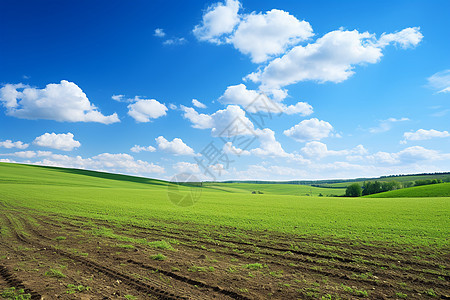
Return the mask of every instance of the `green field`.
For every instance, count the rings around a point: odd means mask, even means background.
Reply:
[[[413,187],[396,190],[364,196],[368,198],[395,198],[404,197],[408,198],[417,197],[450,197],[450,183],[442,183],[438,184],[434,184],[414,187]]]
[[[446,246],[449,232],[450,199],[441,197],[415,198],[336,198],[283,195],[298,186],[282,188],[279,184],[267,189],[265,194],[252,195],[249,191],[260,187],[252,185],[238,184],[221,184],[203,188],[200,200],[193,206],[185,208],[173,205],[167,198],[167,183],[161,181],[93,172],[1,163],[0,168],[0,201],[19,207],[25,207],[58,214],[111,220],[126,224],[131,223],[143,226],[150,226],[159,220],[174,220],[193,223],[232,226],[244,229],[265,230],[302,235],[314,235],[375,241],[387,241],[396,243]],[[226,192],[216,187],[225,187]]]
[[[323,195],[321,196],[336,195],[345,195],[345,189],[339,188],[327,188],[315,187],[307,185],[287,184],[279,184],[235,183],[207,183],[203,185],[209,188],[213,188],[219,190],[231,192],[246,193],[251,193],[254,191],[259,191],[265,194],[287,195],[308,196],[316,196]]]
[[[355,198],[315,196],[330,193],[333,189],[287,184],[237,183],[204,183],[201,187],[193,184],[181,186],[161,180],[82,170],[0,163],[0,296],[18,300],[21,294],[33,295],[34,299],[79,299],[83,296],[87,299],[173,299],[376,299],[380,298],[419,299],[426,297],[447,298],[450,274],[448,237],[449,233],[450,197],[416,197],[420,192],[433,190],[437,196],[450,184],[439,184],[395,191],[412,196],[393,198]],[[200,196],[194,205],[183,208],[172,203],[168,196]],[[420,194],[430,196],[430,192]]]

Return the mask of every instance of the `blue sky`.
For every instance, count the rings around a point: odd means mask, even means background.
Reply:
[[[183,172],[189,172],[204,180],[253,179],[270,180],[348,178],[450,170],[450,56],[450,21],[447,15],[450,5],[447,1],[238,1],[183,1],[1,1],[0,9],[0,161],[92,169],[166,179]],[[253,118],[263,115],[269,117],[262,126]],[[272,104],[272,110],[259,106],[254,100]],[[239,129],[233,133],[226,128]]]

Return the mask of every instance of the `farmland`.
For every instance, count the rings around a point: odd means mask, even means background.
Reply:
[[[74,299],[101,299],[105,296],[115,299],[269,299],[314,299],[399,298],[418,299],[449,296],[449,197],[433,197],[367,198],[325,197],[329,194],[343,194],[343,189],[318,188],[307,186],[274,184],[208,183],[201,187],[177,186],[180,193],[190,193],[201,188],[201,196],[195,205],[187,207],[172,205],[167,196],[172,184],[163,181],[97,172],[0,163],[0,292],[14,286],[35,297]],[[251,194],[258,190],[263,194]]]

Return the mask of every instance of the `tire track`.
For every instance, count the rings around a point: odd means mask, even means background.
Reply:
[[[78,262],[83,265],[97,272],[100,272],[115,280],[120,280],[129,286],[140,292],[149,294],[163,300],[172,300],[189,299],[188,297],[176,295],[173,293],[168,292],[158,287],[159,284],[151,285],[135,279],[127,275],[84,258],[67,252],[49,245],[45,245],[38,242],[27,239],[24,235],[17,232],[14,225],[10,228],[14,234],[21,242],[40,248],[45,251],[55,253]],[[7,215],[6,217],[9,221],[9,223],[13,225],[13,223]]]
[[[309,252],[297,251],[267,246],[262,248],[269,251],[259,252],[254,255],[265,255],[270,260],[265,262],[285,266],[270,259],[270,257],[276,257],[282,260],[299,262],[305,264],[302,268],[303,270],[337,278],[347,280],[370,283],[376,286],[393,287],[393,285],[366,279],[358,278],[353,278],[353,273],[361,273],[374,272],[369,268],[363,268],[358,264],[358,266],[342,264],[336,264],[333,260],[343,263],[358,263],[351,259],[341,260],[337,259],[333,256],[320,255],[312,256]],[[399,279],[400,281],[406,279],[412,282],[419,283],[428,286],[436,286],[447,289],[448,285],[439,282],[435,282],[411,276],[412,274],[419,275],[427,274],[431,276],[441,276],[449,282],[450,276],[443,274],[429,274],[420,270],[410,269],[405,271],[410,274],[405,274],[400,275],[392,272],[376,272],[375,276],[390,278],[394,277]],[[192,241],[194,240],[206,244],[219,246],[211,242],[193,238],[189,239],[177,236],[173,236],[162,233],[157,236],[162,236],[168,238],[176,238],[180,240]],[[230,243],[240,244],[242,250],[250,251],[259,246],[248,243],[232,241],[226,240]],[[336,269],[340,269],[340,274],[336,274],[332,272],[317,270],[317,264],[327,268],[331,265]],[[382,264],[378,264],[374,262],[364,262],[364,265],[370,265],[378,268],[383,267],[391,269],[390,265]],[[242,258],[242,255],[234,253],[216,249],[216,253],[224,254],[235,257]],[[317,258],[327,259],[327,262],[322,262],[315,260],[307,259],[311,256]],[[199,250],[205,250],[199,246],[183,244],[188,247]],[[279,254],[289,252],[299,255],[294,257]],[[342,274],[344,270],[352,273],[349,274]],[[63,222],[64,224],[75,227],[75,225]],[[143,237],[137,234],[136,237]]]
[[[0,265],[0,277],[2,277],[10,287],[13,287],[17,289],[23,289],[26,294],[30,294],[32,300],[39,299],[43,298],[40,294],[25,286],[22,281],[17,278],[10,272],[9,272],[8,268],[2,265]]]

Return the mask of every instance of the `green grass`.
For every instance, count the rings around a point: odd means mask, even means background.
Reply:
[[[46,271],[44,275],[49,277],[60,278],[64,278],[67,276],[65,275],[60,271],[55,269],[51,269],[48,271]]]
[[[24,289],[17,289],[14,287],[10,287],[12,288],[8,288],[0,292],[0,297],[4,299],[17,300],[26,300],[31,299],[31,294],[27,293],[25,293]]]
[[[155,255],[151,255],[150,258],[154,260],[158,260],[163,261],[161,260],[166,260],[166,256],[165,256],[162,254],[157,254]]]
[[[320,193],[324,196],[331,195],[344,195],[346,189],[332,188],[326,188],[314,187],[306,185],[286,184],[270,184],[236,183],[205,183],[204,186],[212,189],[216,189],[222,191],[234,193],[248,193],[250,194],[254,191],[259,191],[265,194],[287,195],[308,196],[319,196]]]
[[[237,229],[266,230],[293,234],[356,239],[368,241],[380,241],[407,244],[447,246],[450,229],[448,217],[450,213],[450,198],[440,197],[414,198],[372,198],[314,197],[274,194],[269,193],[254,195],[250,192],[255,186],[239,191],[237,187],[244,184],[230,184],[234,192],[227,192],[211,187],[203,188],[201,198],[193,207],[179,207],[172,204],[167,197],[167,183],[162,181],[107,174],[95,172],[0,163],[0,202],[16,207],[27,207],[42,212],[104,220],[125,225],[132,224],[149,228],[160,222],[187,222],[201,226],[208,225],[229,226]],[[166,241],[149,241],[122,237],[109,229],[99,228],[92,231],[92,233],[115,239],[123,243],[144,244],[160,249],[169,249],[173,247]],[[190,187],[180,187],[180,191],[190,192]],[[278,185],[272,189],[283,188]]]
[[[413,187],[407,188],[386,192],[364,196],[370,198],[395,198],[404,197],[408,198],[419,197],[450,197],[450,183],[441,183],[439,184],[435,184]]]

